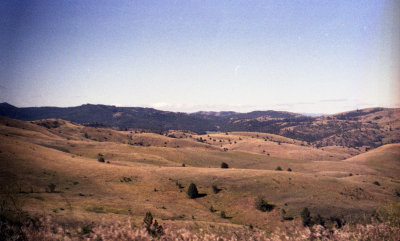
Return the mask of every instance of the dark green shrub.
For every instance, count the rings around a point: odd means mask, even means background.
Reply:
[[[158,238],[164,234],[164,231],[162,226],[158,224],[157,219],[156,221],[155,219],[153,223],[153,216],[152,216],[151,212],[147,212],[143,222],[144,222],[144,224],[148,233],[153,237],[157,237]]]
[[[85,225],[81,227],[81,234],[88,234],[93,232],[92,227],[92,225],[88,224],[90,225]]]
[[[293,170],[290,168],[288,168],[287,171],[290,172]]]
[[[209,209],[211,213],[212,212],[216,212],[217,211],[213,208],[212,204]]]
[[[314,219],[314,223],[322,226],[325,226],[325,220],[322,216],[321,217],[319,213]]]
[[[221,218],[227,219],[229,217],[227,217],[225,212],[223,211],[222,210],[220,214]]]
[[[224,162],[221,163],[221,168],[229,168],[228,164]]]
[[[280,171],[282,171],[282,169],[279,165],[275,170]]]
[[[286,212],[286,210],[285,209],[281,209],[281,214],[282,220],[285,220]]]
[[[312,226],[312,221],[310,211],[309,212],[308,208],[304,208],[301,213],[301,218],[303,226]]]
[[[55,191],[56,185],[53,183],[51,183],[48,185],[48,189],[50,193],[54,193]]]
[[[374,181],[373,184],[379,186],[380,186],[380,183],[378,181]]]
[[[261,211],[264,212],[268,211],[272,211],[274,207],[274,205],[270,204],[268,204],[268,202],[264,200],[262,196],[258,196],[255,201],[255,207],[256,209]]]
[[[105,160],[102,156],[99,156],[98,159],[99,162],[103,162],[104,164]]]
[[[187,193],[188,197],[192,199],[193,199],[199,196],[198,191],[196,185],[193,183],[192,182],[189,186]]]

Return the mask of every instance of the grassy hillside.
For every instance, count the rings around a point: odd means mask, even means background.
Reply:
[[[326,218],[336,216],[344,218],[359,217],[389,203],[399,201],[400,185],[399,172],[400,144],[392,144],[368,151],[359,149],[335,146],[317,148],[304,142],[271,134],[239,132],[198,134],[179,131],[169,131],[164,134],[144,133],[82,126],[58,119],[25,122],[2,117],[0,121],[0,184],[2,199],[7,201],[11,195],[18,201],[18,206],[32,215],[49,215],[60,223],[71,223],[82,224],[99,221],[103,218],[124,221],[130,218],[134,226],[140,226],[146,213],[150,211],[162,225],[174,227],[195,227],[210,228],[217,232],[225,227],[253,227],[270,232],[300,224],[300,211],[306,206],[310,209],[313,216],[319,214]],[[257,196],[262,196],[275,207],[269,212],[261,212],[255,208],[254,202]],[[201,196],[195,199],[188,199],[186,192],[191,181],[196,184]],[[282,221],[282,209],[286,211],[285,217],[292,220]],[[229,165],[228,169],[220,168],[222,161]],[[223,210],[227,218],[220,217]],[[99,162],[99,157],[104,158],[104,162]],[[279,165],[283,171],[275,170]],[[211,205],[216,212],[210,211]]]

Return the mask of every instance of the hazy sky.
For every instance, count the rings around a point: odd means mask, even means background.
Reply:
[[[63,1],[59,0],[39,1],[1,0],[0,5],[0,102],[8,102],[17,106],[74,106],[87,103],[123,106],[143,106],[176,111],[219,110],[252,111],[272,109],[316,113],[331,113],[372,106],[399,107],[400,79],[400,1],[371,0],[367,1],[358,0],[240,1],[98,1]]]

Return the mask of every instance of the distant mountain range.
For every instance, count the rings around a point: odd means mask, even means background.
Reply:
[[[97,105],[87,104],[75,107],[35,107],[19,108],[7,103],[0,103],[0,115],[16,119],[28,121],[51,118],[58,118],[81,124],[89,125],[98,124],[108,126],[114,126],[124,128],[137,128],[157,130],[167,130],[171,129],[188,130],[197,132],[212,131],[219,131],[217,130],[227,131],[233,128],[228,124],[237,120],[252,119],[261,119],[268,120],[288,118],[293,119],[306,116],[294,113],[278,111],[255,111],[247,113],[241,113],[229,111],[215,112],[208,112],[202,111],[190,114],[186,113],[163,111],[151,108],[133,107],[120,107],[105,105]]]
[[[76,123],[91,126],[117,127],[123,129],[135,128],[155,131],[176,130],[186,130],[201,133],[208,131],[242,131],[271,133],[314,143],[321,146],[331,145],[358,146],[377,146],[387,143],[400,142],[400,109],[380,108],[372,108],[347,112],[334,115],[329,115],[314,117],[302,114],[280,111],[256,111],[245,113],[229,111],[214,112],[210,111],[203,111],[192,113],[173,112],[157,110],[152,108],[132,107],[120,107],[105,105],[99,105],[87,104],[75,107],[33,107],[19,108],[7,103],[0,103],[0,115],[21,120],[30,121],[42,119],[55,118],[63,119]]]

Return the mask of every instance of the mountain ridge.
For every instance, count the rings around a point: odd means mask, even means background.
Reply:
[[[16,107],[7,103],[0,103],[0,116],[27,121],[54,118],[62,119],[87,126],[101,126],[116,127],[122,129],[134,128],[160,132],[171,130],[184,130],[199,133],[240,131],[270,133],[308,142],[318,146],[326,146],[333,145],[359,147],[364,146],[376,147],[385,144],[400,142],[400,108],[386,108],[378,107],[344,112],[331,115],[325,115],[317,117],[313,117],[291,112],[266,110],[243,113],[231,111],[203,111],[191,113],[165,111],[143,107],[119,107],[111,105],[87,104],[74,107]]]

